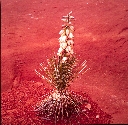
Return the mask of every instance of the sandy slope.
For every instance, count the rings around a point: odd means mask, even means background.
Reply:
[[[74,82],[71,86],[71,88],[77,91],[86,91],[102,108],[102,109],[111,114],[114,118],[114,123],[128,123],[128,118],[126,114],[128,114],[128,93],[127,95],[128,87],[127,89],[128,83],[128,33],[127,34],[128,28],[128,0],[118,0],[114,1],[108,0],[62,0],[64,1],[56,0],[28,0],[24,1],[16,0],[4,0],[2,3],[2,51],[2,91],[6,91],[6,90],[11,88],[14,79],[24,80],[41,81],[35,74],[34,69],[38,67],[40,62],[46,62],[46,56],[50,57],[53,52],[57,52],[59,46],[58,41],[59,36],[58,32],[60,31],[62,22],[61,21],[61,17],[73,10],[73,15],[76,20],[74,24],[76,30],[74,36],[75,34],[75,45],[74,50],[80,57],[81,62],[87,59],[87,64],[90,69],[81,79]]]

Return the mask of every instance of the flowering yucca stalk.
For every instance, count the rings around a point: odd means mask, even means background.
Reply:
[[[62,36],[59,39],[60,47],[58,51],[57,56],[55,56],[52,58],[48,60],[48,66],[46,67],[44,67],[42,63],[40,64],[42,68],[41,67],[40,71],[39,73],[37,70],[35,70],[37,75],[38,75],[49,82],[52,85],[59,91],[61,91],[65,89],[73,79],[77,76],[78,72],[77,61],[76,56],[75,58],[73,50],[74,42],[74,38],[73,31],[74,33],[74,28],[71,22],[74,18],[71,14],[73,12],[70,12],[67,16],[63,16],[62,21],[64,21],[64,25],[62,25],[62,30],[58,33]]]

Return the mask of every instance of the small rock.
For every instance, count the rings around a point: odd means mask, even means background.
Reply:
[[[99,115],[96,115],[96,118],[99,118]]]
[[[90,110],[91,108],[91,104],[88,103],[85,107]]]

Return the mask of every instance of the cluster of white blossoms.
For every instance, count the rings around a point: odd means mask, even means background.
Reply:
[[[64,25],[62,25],[62,29],[63,28],[59,33],[61,35],[60,39],[59,37],[60,47],[57,54],[58,56],[62,56],[63,52],[64,52],[69,55],[73,54],[73,50],[74,40],[73,42],[74,35],[73,37],[74,27],[72,25],[71,21],[75,18],[69,14],[73,13],[71,11],[67,16],[63,16],[62,19],[63,22],[64,20]],[[66,57],[63,59],[66,60]]]

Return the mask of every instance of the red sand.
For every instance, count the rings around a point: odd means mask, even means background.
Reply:
[[[70,88],[71,89],[78,92],[80,91],[85,92],[91,97],[93,101],[97,102],[100,107],[104,111],[112,115],[113,119],[113,123],[128,123],[128,76],[128,55],[128,32],[127,34],[128,26],[128,13],[128,1],[126,0],[82,0],[62,0],[64,1],[57,0],[51,1],[53,0],[40,0],[36,1],[32,0],[21,1],[17,0],[4,0],[2,3],[2,59],[2,83],[1,81],[2,88],[2,92],[6,92],[8,90],[13,86],[19,86],[20,82],[25,80],[30,81],[42,81],[35,74],[34,69],[38,68],[40,62],[46,62],[46,56],[50,57],[53,52],[57,52],[59,45],[58,40],[62,22],[61,21],[61,17],[72,11],[74,16],[76,20],[74,24],[76,30],[74,36],[75,34],[75,45],[74,50],[80,57],[81,62],[87,59],[87,64],[90,69],[86,74],[72,84]]]

